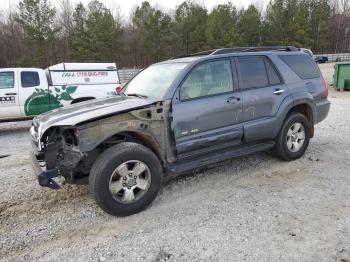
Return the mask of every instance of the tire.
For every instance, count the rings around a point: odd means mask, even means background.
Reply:
[[[104,151],[96,160],[91,169],[89,177],[89,185],[90,191],[96,202],[104,211],[114,216],[128,216],[140,212],[149,206],[153,201],[159,192],[162,182],[162,167],[156,155],[151,150],[140,144],[125,142],[111,147]],[[141,174],[136,176],[137,172]],[[144,171],[140,173],[144,169]]]
[[[292,112],[288,114],[284,123],[276,140],[276,143],[274,155],[284,160],[289,161],[295,160],[303,156],[308,146],[310,138],[310,125],[309,121],[306,116],[300,113]],[[305,131],[304,132],[304,141],[302,141],[302,134],[301,130]],[[298,130],[299,124],[301,126]],[[296,132],[299,130],[301,132]],[[291,136],[289,135],[294,134]]]

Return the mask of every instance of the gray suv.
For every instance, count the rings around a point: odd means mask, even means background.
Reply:
[[[124,216],[134,214],[146,208],[155,198],[161,186],[163,177],[187,172],[225,160],[259,151],[272,151],[280,158],[288,161],[300,158],[308,147],[309,141],[314,135],[314,125],[325,119],[331,106],[327,98],[328,87],[315,63],[309,55],[293,47],[261,47],[257,48],[226,48],[175,58],[149,66],[129,81],[116,97],[84,102],[48,112],[34,118],[31,133],[34,151],[32,155],[35,170],[40,185],[56,189],[60,188],[64,183],[79,184],[88,183],[92,194],[99,206],[111,215]]]

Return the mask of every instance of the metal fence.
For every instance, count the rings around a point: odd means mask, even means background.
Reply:
[[[134,77],[137,73],[141,71],[142,69],[137,68],[134,68],[130,69],[122,69],[118,70],[118,73],[121,83],[125,83],[127,82]]]
[[[122,69],[118,70],[118,72],[121,83],[125,83],[127,82],[134,77],[137,73],[141,71],[143,69],[137,68],[131,68],[127,69]],[[338,53],[336,54],[314,54],[314,58],[321,56],[325,56],[328,57],[328,62],[337,62],[337,61],[341,62],[346,61],[350,61],[350,53]]]
[[[350,61],[350,53],[339,53],[335,54],[316,54],[315,53],[314,58],[322,56],[328,57],[328,62],[335,62]]]

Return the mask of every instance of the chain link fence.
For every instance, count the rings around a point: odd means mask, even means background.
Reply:
[[[350,53],[339,53],[335,54],[315,54],[313,58],[320,57],[324,56],[328,58],[328,62],[337,62],[350,61]]]
[[[118,70],[118,74],[121,82],[122,84],[127,82],[134,77],[137,73],[141,71],[142,69],[137,68],[134,68],[130,69],[122,69]]]
[[[338,53],[336,54],[314,54],[314,58],[324,56],[328,58],[328,62],[341,62],[350,61],[350,53]],[[129,68],[127,69],[122,69],[118,70],[119,77],[122,84],[126,83],[127,82],[131,79],[138,73],[143,69],[137,68]]]

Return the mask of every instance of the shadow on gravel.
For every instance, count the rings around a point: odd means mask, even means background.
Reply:
[[[238,174],[240,172],[244,172],[245,169],[253,167],[258,167],[265,161],[271,159],[276,159],[272,157],[270,157],[267,153],[262,152],[251,155],[235,158],[221,162],[216,163],[206,167],[196,169],[192,171],[176,175],[173,175],[165,177],[163,182],[163,186],[171,186],[171,184],[176,183],[183,180],[198,177],[202,176],[200,175],[216,176],[221,172],[227,172],[227,169],[234,171]]]
[[[31,120],[27,120],[25,121],[21,121],[5,122],[1,122],[0,120],[0,133],[14,131],[19,131],[28,130],[28,133],[31,126],[32,121]]]
[[[43,213],[47,211],[55,210],[60,209],[64,209],[64,207],[68,202],[71,206],[79,202],[87,202],[91,199],[88,188],[87,186],[81,186],[69,185],[59,190],[43,189],[38,186],[37,191],[33,191],[33,194],[23,196],[15,200],[7,201],[0,203],[0,216],[11,216],[15,214],[18,215],[22,213],[26,214],[33,213]]]

